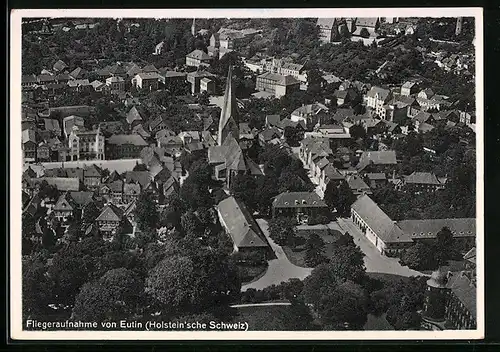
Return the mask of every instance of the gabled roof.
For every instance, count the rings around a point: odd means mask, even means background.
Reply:
[[[328,164],[325,168],[324,171],[325,175],[328,180],[344,180],[345,178],[345,176],[340,173],[332,164]]]
[[[206,60],[210,60],[211,58],[208,54],[201,50],[197,49],[187,55],[187,57],[202,61]]]
[[[96,219],[95,221],[121,221],[121,220],[123,216],[123,211],[116,206],[112,204],[107,204]]]
[[[126,183],[127,182],[137,182],[141,185],[142,189],[145,189],[150,185],[151,181],[151,177],[148,171],[127,171],[124,175]]]
[[[36,142],[35,130],[27,129],[22,131],[22,142],[23,144],[29,142],[37,143]]]
[[[126,119],[129,124],[131,124],[135,121],[142,121],[143,119],[143,117],[141,113],[136,106],[133,106],[129,111],[127,114],[127,118]]]
[[[346,178],[346,180],[348,185],[350,189],[354,191],[358,191],[369,190],[370,188],[363,180],[360,176],[356,175],[351,175]]]
[[[477,305],[476,307],[477,297],[476,286],[467,275],[463,272],[453,272],[448,277],[448,281],[446,287],[451,290],[458,299],[474,318],[478,317],[477,316]]]
[[[422,111],[421,110],[418,114],[413,117],[413,120],[419,121],[421,123],[427,122],[431,117],[432,119],[432,114]]]
[[[370,180],[386,180],[386,176],[385,173],[366,173],[365,176]]]
[[[352,210],[356,212],[384,243],[397,243],[402,242],[407,243],[412,241],[410,237],[404,234],[401,230],[368,195],[363,195],[355,201],[351,207]]]
[[[376,26],[379,22],[379,21],[378,17],[370,18],[358,18],[360,17],[356,18],[356,26],[361,27],[376,27]]]
[[[476,247],[474,247],[466,253],[463,258],[475,264],[476,262]]]
[[[154,79],[152,80],[156,79],[156,80],[160,78],[160,75],[156,72],[141,72],[134,76],[134,79],[140,78],[143,80]]]
[[[441,185],[441,183],[438,179],[434,173],[426,172],[414,172],[408,176],[405,176],[405,180],[407,184],[417,184],[436,185]]]
[[[85,191],[71,191],[67,193],[74,203],[78,206],[83,208],[85,206],[90,203],[94,201],[94,194],[93,192]]]
[[[53,66],[53,70],[58,71],[62,71],[69,67],[68,66],[68,65],[61,60],[58,60]]]
[[[79,67],[77,67],[72,71],[68,74],[75,79],[78,79],[83,77],[87,72],[87,71]]]
[[[276,196],[272,204],[274,208],[295,208],[299,207],[318,208],[322,208],[327,207],[326,203],[321,199],[317,193],[313,192],[284,192]]]
[[[80,182],[79,178],[75,177],[69,178],[71,177],[43,177],[36,179],[31,179],[36,183],[40,183],[45,180],[48,184],[56,187],[60,191],[78,191],[80,188]]]
[[[243,203],[239,202],[233,197],[229,197],[222,201],[217,205],[217,209],[220,215],[222,224],[230,236],[235,246],[239,248],[269,247],[261,230]]]
[[[361,156],[358,165],[355,167],[359,170],[362,170],[367,166],[371,164],[380,165],[393,165],[397,164],[396,156],[396,152],[392,150],[388,151],[364,151]]]
[[[46,131],[52,131],[60,133],[61,131],[61,129],[59,125],[59,121],[55,119],[49,119],[45,118],[43,119],[44,123],[44,126]]]
[[[149,64],[145,66],[144,66],[142,70],[142,72],[149,73],[147,72],[152,72],[159,73],[159,71],[153,64]]]
[[[368,91],[367,95],[368,97],[372,97],[375,98],[378,94],[378,99],[385,101],[389,96],[391,92],[390,91],[390,90],[375,86],[374,86]]]
[[[60,196],[54,206],[54,210],[57,211],[70,211],[74,210],[75,205],[69,194],[70,193],[65,193],[61,195]]]

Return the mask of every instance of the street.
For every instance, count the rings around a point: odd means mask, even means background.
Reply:
[[[343,233],[347,231],[353,238],[356,245],[358,245],[365,255],[364,260],[367,273],[368,272],[393,274],[407,277],[414,276],[422,276],[424,274],[401,265],[398,260],[398,258],[393,258],[382,255],[376,248],[362,233],[349,218],[337,218],[338,225],[343,229]]]
[[[285,282],[292,278],[303,279],[312,273],[312,269],[299,267],[291,263],[285,253],[282,247],[275,243],[269,236],[267,220],[261,219],[255,219],[262,230],[275,254],[276,258],[268,262],[268,269],[264,275],[256,281],[242,286],[242,291],[245,291],[250,288],[261,289],[268,287],[274,284],[277,285],[283,282]]]

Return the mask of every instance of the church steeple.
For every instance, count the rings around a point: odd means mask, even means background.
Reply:
[[[229,66],[228,75],[226,82],[226,86],[225,90],[224,99],[219,122],[218,139],[218,145],[222,145],[225,139],[230,135],[239,141],[238,115],[238,108],[235,93],[233,86],[232,77],[232,66]]]
[[[193,18],[193,20],[191,28],[191,32],[193,36],[196,36],[196,25],[195,18]]]

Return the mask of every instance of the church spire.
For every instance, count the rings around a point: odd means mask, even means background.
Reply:
[[[238,110],[236,98],[232,80],[232,66],[230,65],[229,67],[222,109],[219,122],[218,139],[218,145],[222,145],[227,136],[232,135],[237,141],[239,138],[239,131],[237,123],[238,119]]]
[[[193,18],[193,20],[191,28],[191,32],[193,36],[196,36],[196,25],[195,18]]]

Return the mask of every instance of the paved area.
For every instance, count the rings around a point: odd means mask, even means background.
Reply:
[[[245,291],[250,288],[261,289],[268,287],[274,284],[277,285],[283,282],[285,282],[292,278],[303,279],[312,273],[312,269],[299,267],[291,263],[287,257],[282,247],[275,243],[269,236],[267,220],[261,219],[256,219],[257,222],[262,230],[275,254],[276,258],[268,262],[268,269],[264,275],[259,279],[246,285],[242,285],[242,291]]]
[[[398,260],[398,258],[391,258],[380,254],[380,253],[376,248],[364,235],[349,218],[338,218],[337,221],[343,233],[347,232],[354,238],[354,242],[359,246],[365,255],[364,260],[367,272],[384,273],[398,275],[407,277],[414,276],[424,276],[422,273],[401,265]]]

